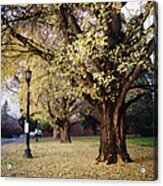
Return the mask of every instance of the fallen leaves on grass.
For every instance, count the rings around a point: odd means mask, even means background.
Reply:
[[[24,146],[22,143],[14,147],[13,153],[11,153],[11,149],[13,149],[13,144],[3,146],[2,152],[6,153],[6,156],[2,157],[2,176],[29,177],[61,178],[96,179],[114,179],[121,180],[119,179],[138,180],[154,180],[156,177],[156,170],[154,158],[154,154],[155,150],[154,147],[146,147],[135,144],[132,143],[128,145],[128,150],[134,162],[126,164],[120,161],[116,164],[108,165],[105,163],[96,164],[95,158],[97,157],[98,153],[98,148],[99,140],[74,140],[72,144],[62,144],[50,140],[50,141],[35,143],[34,141],[31,145],[31,147],[33,158],[31,159],[25,159],[22,157]],[[6,165],[9,161],[13,166],[11,170],[7,170]],[[140,172],[141,167],[144,167],[146,170],[145,174]]]

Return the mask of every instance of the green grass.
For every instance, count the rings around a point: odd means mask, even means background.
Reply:
[[[132,144],[144,146],[150,147],[157,146],[157,140],[156,138],[138,137],[128,137],[127,140],[127,144]],[[79,137],[72,137],[72,141],[77,141],[88,142],[92,142],[99,141],[100,137],[98,136],[81,136]]]
[[[139,137],[137,138],[128,138],[127,141],[128,144],[134,144],[143,146],[152,147],[157,146],[157,139],[155,138],[147,138]]]
[[[144,146],[151,147],[157,146],[157,140],[156,138],[138,137],[128,137],[127,140],[127,144],[132,144]],[[97,142],[101,139],[100,138],[99,136],[73,136],[72,138],[72,142]],[[42,144],[44,142],[50,141],[53,141],[53,139],[49,137],[45,137],[45,138],[38,139],[41,140]],[[96,145],[100,145],[97,143],[96,143],[95,147]],[[34,143],[34,140],[33,141]]]
[[[43,138],[38,138],[39,142],[41,142],[41,143],[53,141],[52,137],[41,137]],[[32,139],[32,142],[35,142],[35,139]],[[37,141],[36,143],[38,143]]]
[[[144,180],[151,180],[155,179],[155,174],[156,174],[154,162],[154,147],[151,145],[154,144],[154,139],[150,138],[131,138],[127,140],[127,144],[129,153],[134,161],[134,163],[126,164],[120,161],[116,164],[112,165],[106,165],[106,163],[102,163],[98,164],[95,160],[98,154],[99,148],[99,136],[91,136],[87,137],[83,137],[72,137],[72,144],[60,144],[59,142],[55,142],[50,138],[42,138],[39,142],[35,142],[35,140],[31,140],[31,149],[33,157],[32,159],[24,159],[23,156],[25,145],[23,144],[10,144],[2,146],[2,154],[3,154],[1,166],[2,170],[1,172],[2,176],[23,177],[37,177],[60,178],[72,178],[95,179],[121,179]],[[146,174],[141,174],[139,171],[141,167],[145,167],[147,170]],[[6,165],[10,162],[13,166],[11,170],[7,170]]]
[[[85,142],[85,141],[89,142],[92,141],[96,142],[101,138],[98,136],[73,136],[72,139],[72,141],[81,141]]]

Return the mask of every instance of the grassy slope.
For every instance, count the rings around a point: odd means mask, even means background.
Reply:
[[[126,164],[120,161],[114,165],[107,165],[104,163],[96,164],[95,158],[98,154],[99,141],[99,137],[72,137],[73,144],[61,144],[58,142],[54,142],[50,139],[46,138],[41,140],[39,143],[32,141],[31,146],[33,157],[33,159],[27,159],[21,158],[24,150],[24,144],[13,144],[2,146],[2,152],[4,156],[2,158],[2,176],[29,177],[69,178],[102,179],[122,179],[151,180],[155,179],[154,149],[155,140],[152,138],[132,138],[127,140],[128,150],[131,156],[134,160],[134,163]],[[7,170],[6,164],[10,162],[13,166],[11,170]],[[145,167],[147,171],[143,174],[140,173],[140,167]]]

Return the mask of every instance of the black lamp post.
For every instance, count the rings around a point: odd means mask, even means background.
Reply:
[[[26,147],[24,153],[24,157],[27,158],[32,158],[32,156],[30,148],[30,141],[29,130],[30,114],[30,89],[29,91],[30,87],[30,82],[32,74],[32,70],[31,72],[29,69],[25,71],[25,77],[27,84],[27,105],[26,118],[25,127],[24,125],[25,139]]]
[[[40,121],[38,120],[36,124],[36,136],[35,141],[37,141],[38,143],[39,139],[38,141],[39,133],[39,127]]]

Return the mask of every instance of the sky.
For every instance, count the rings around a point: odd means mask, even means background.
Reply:
[[[7,91],[1,90],[1,108],[2,106],[5,102],[7,100],[9,106],[10,112],[9,110],[8,114],[14,117],[15,118],[19,118],[20,116],[20,112],[18,100],[17,96],[10,91]]]

